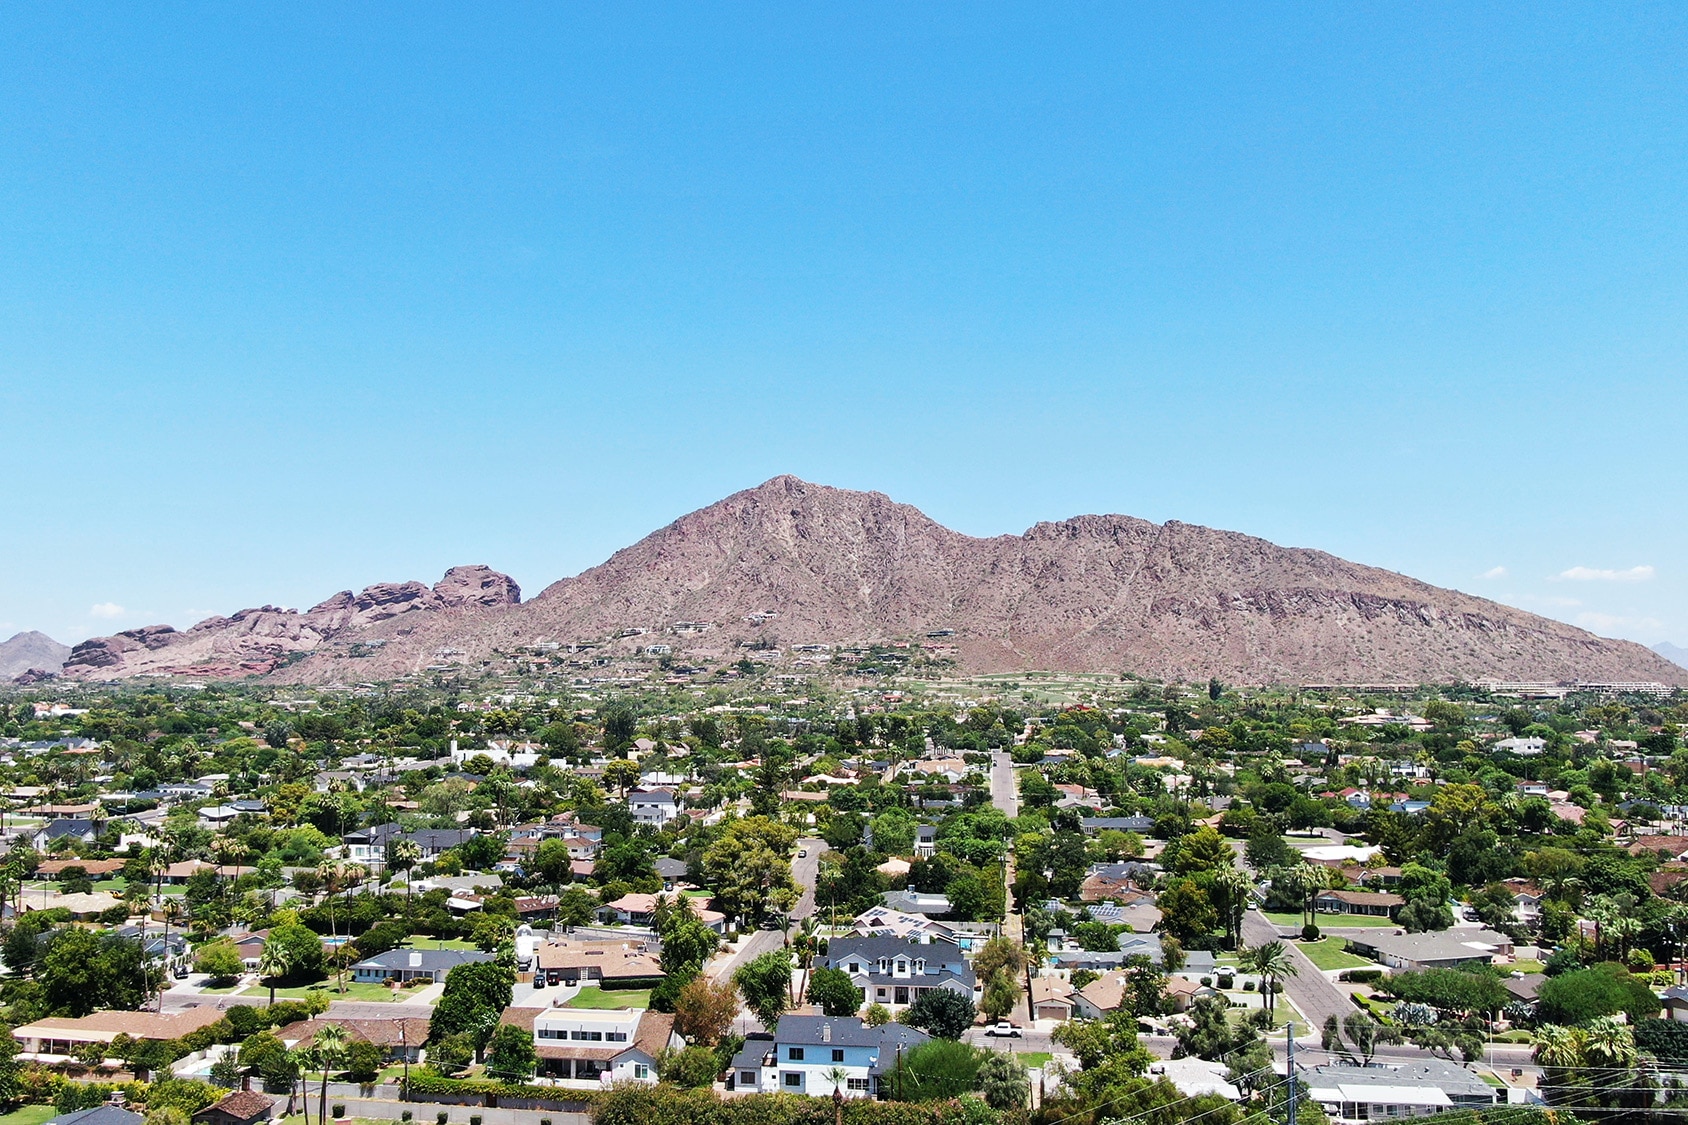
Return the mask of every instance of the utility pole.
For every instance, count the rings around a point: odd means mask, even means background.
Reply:
[[[1287,1107],[1287,1125],[1296,1125],[1297,1109],[1297,1083],[1295,1069],[1295,1042],[1293,1034],[1293,1022],[1286,1023],[1287,1063],[1286,1067],[1288,1084]]]

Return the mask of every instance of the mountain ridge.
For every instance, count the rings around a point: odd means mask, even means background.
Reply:
[[[0,682],[11,680],[30,671],[57,673],[72,652],[71,646],[65,645],[38,631],[19,632],[0,644]]]
[[[543,641],[603,643],[610,653],[638,648],[638,637],[613,639],[628,630],[657,631],[676,653],[731,660],[742,643],[855,645],[949,631],[958,661],[968,671],[1056,670],[1125,671],[1171,679],[1221,678],[1230,682],[1444,682],[1476,678],[1688,682],[1688,671],[1633,642],[1603,639],[1571,626],[1312,549],[1281,547],[1256,537],[1172,521],[1160,524],[1125,515],[1086,515],[1035,524],[1020,536],[968,537],[881,493],[843,490],[781,476],[684,515],[582,573],[555,581],[524,603],[510,580],[482,566],[476,580],[503,592],[459,603],[431,596],[419,582],[368,588],[381,596],[341,595],[300,616],[269,619],[259,636],[239,616],[202,623],[180,635],[139,630],[78,645],[65,674],[93,678],[172,670],[307,682],[381,679],[421,670],[442,659],[467,663]],[[354,604],[384,597],[405,605],[396,612]],[[183,649],[183,635],[213,642]]]

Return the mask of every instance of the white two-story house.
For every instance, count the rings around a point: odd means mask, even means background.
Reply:
[[[673,1031],[673,1014],[635,1009],[596,1010],[553,1008],[509,1008],[502,1021],[523,1027],[529,1019],[542,1075],[558,1080],[602,1083],[627,1080],[656,1083],[656,1058],[666,1047],[684,1047],[684,1040]]]
[[[894,937],[856,936],[831,939],[826,954],[817,961],[821,967],[840,969],[847,973],[856,986],[863,989],[868,1002],[894,1007],[912,1004],[922,992],[942,988],[977,1002],[975,974],[957,944],[939,939],[916,943]]]
[[[627,802],[634,821],[641,825],[650,825],[660,830],[679,815],[679,805],[672,790],[660,787],[647,789],[641,788],[630,791],[627,796]]]

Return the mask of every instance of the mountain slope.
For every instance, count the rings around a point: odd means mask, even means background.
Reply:
[[[840,490],[782,476],[683,517],[579,575],[555,582],[525,604],[512,599],[471,612],[412,613],[348,620],[293,650],[312,653],[272,673],[285,680],[373,679],[416,670],[443,658],[472,660],[540,641],[601,641],[633,628],[654,631],[677,651],[728,656],[742,640],[835,644],[911,638],[949,629],[963,666],[976,672],[1037,668],[1134,672],[1154,676],[1251,682],[1412,682],[1475,679],[1688,681],[1688,671],[1634,643],[1602,639],[1580,629],[1312,550],[1284,548],[1253,537],[1173,522],[1160,525],[1120,515],[1083,516],[985,540],[962,535],[879,493]],[[350,670],[332,654],[352,642],[375,647]],[[132,675],[128,654],[79,674]],[[225,636],[237,620],[192,629]],[[677,622],[705,623],[708,631],[675,633]],[[626,649],[656,639],[619,641]]]
[[[1651,647],[1652,651],[1656,652],[1673,663],[1684,668],[1688,668],[1688,649],[1668,642],[1662,642]]]
[[[30,670],[57,672],[62,666],[72,650],[40,632],[31,631],[19,633],[0,644],[0,682],[7,682]]]

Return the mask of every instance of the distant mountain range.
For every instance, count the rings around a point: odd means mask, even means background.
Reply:
[[[679,656],[735,659],[742,642],[781,647],[909,640],[944,645],[966,670],[1128,671],[1154,677],[1251,683],[1441,682],[1476,679],[1688,681],[1688,670],[1633,642],[1604,639],[1572,626],[1312,550],[1280,547],[1254,537],[1174,522],[1158,524],[1122,515],[1082,516],[984,540],[960,534],[879,493],[841,490],[782,476],[683,517],[581,574],[555,582],[525,603],[514,581],[483,566],[454,568],[433,588],[414,582],[344,592],[303,613],[267,606],[205,621],[183,632],[160,625],[82,642],[69,657],[63,674],[92,680],[168,672],[213,677],[261,676],[286,683],[377,681],[443,664],[470,664],[535,643],[598,643],[608,655],[662,643]]]
[[[1656,652],[1681,667],[1688,668],[1688,649],[1668,642],[1662,642],[1651,647],[1652,651]]]
[[[71,652],[71,647],[57,642],[43,633],[33,631],[18,633],[0,644],[0,682],[9,681],[32,670],[58,672]]]

